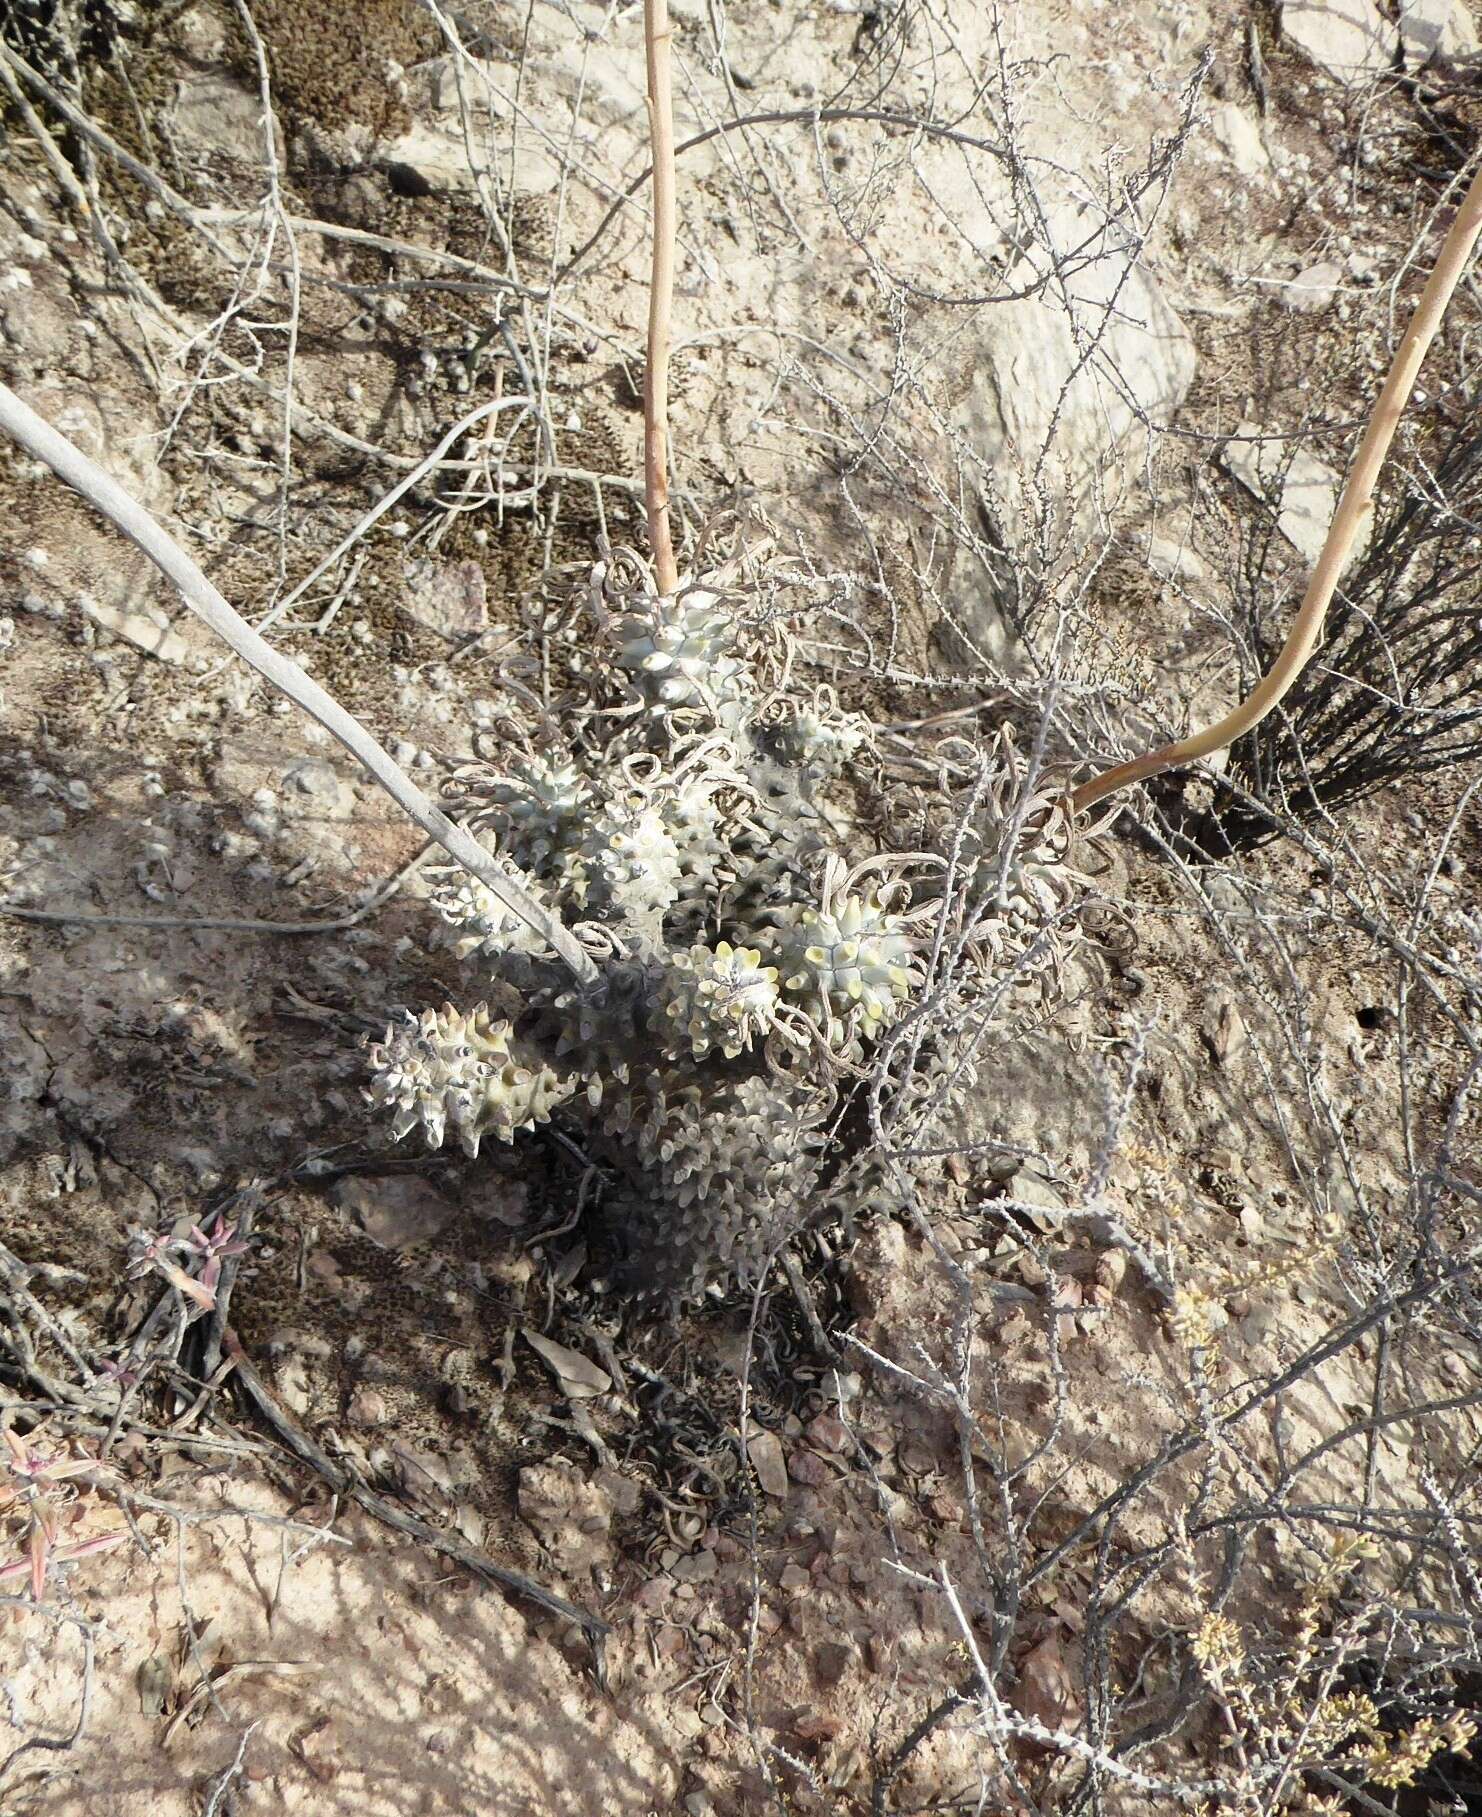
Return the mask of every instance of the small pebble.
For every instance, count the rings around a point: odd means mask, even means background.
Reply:
[[[849,1440],[848,1430],[836,1415],[829,1413],[820,1413],[807,1425],[806,1434],[810,1443],[822,1450],[834,1453],[844,1452],[848,1448]]]

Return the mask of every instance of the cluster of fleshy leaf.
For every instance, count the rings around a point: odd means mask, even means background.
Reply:
[[[470,1158],[477,1158],[481,1141],[489,1135],[509,1142],[517,1131],[549,1120],[552,1109],[570,1096],[573,1088],[536,1057],[526,1059],[511,1049],[511,1023],[493,1019],[482,1002],[466,1015],[447,1005],[440,1011],[425,1010],[419,1017],[407,1012],[388,1028],[384,1042],[371,1047],[372,1104],[391,1113],[391,1135],[397,1140],[418,1129],[434,1149],[454,1134]]]
[[[432,894],[443,940],[469,968],[475,1009],[403,1012],[371,1052],[371,1098],[398,1139],[416,1133],[432,1148],[456,1139],[469,1154],[557,1116],[581,1119],[583,1143],[603,1161],[608,1211],[632,1284],[669,1299],[754,1273],[810,1213],[825,1160],[820,1132],[847,1081],[862,1076],[872,1048],[907,1011],[943,942],[994,973],[1019,957],[1034,972],[1054,965],[1073,892],[1052,804],[1021,801],[1011,760],[981,799],[973,831],[958,855],[861,852],[855,811],[881,758],[874,726],[863,714],[843,712],[829,688],[795,701],[779,683],[775,627],[749,629],[745,597],[721,574],[659,597],[643,577],[625,589],[599,570],[590,615],[567,633],[573,689],[539,745],[458,772],[451,806],[524,889],[559,916],[593,958],[594,977],[578,982],[488,887],[462,872],[442,872]],[[496,1019],[487,1001],[516,1006]]]

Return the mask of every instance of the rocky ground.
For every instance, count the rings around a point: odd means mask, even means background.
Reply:
[[[1276,1749],[1271,1684],[1314,1707],[1380,1656],[1409,1672],[1385,1731],[1477,1701],[1475,1479],[1482,1372],[1467,1274],[1476,1246],[1478,772],[1456,764],[1229,859],[1191,862],[1169,803],[1143,804],[1089,848],[1094,932],[1053,1004],[978,1056],[971,1092],[892,1126],[915,1188],[807,1236],[797,1270],[667,1319],[615,1299],[581,1154],[557,1126],[471,1163],[392,1147],[365,1111],[365,1037],[461,987],[453,956],[431,946],[422,836],[329,738],[228,656],[137,555],[42,469],[11,452],[0,466],[0,1411],[76,1462],[41,1607],[26,1592],[26,1506],[0,1526],[0,1806],[32,1813],[1181,1809]],[[1049,720],[1051,756],[1091,765],[1218,716],[1254,679],[1246,611],[1284,622],[1475,141],[1477,32],[1465,5],[1296,0],[1276,10],[1166,2],[853,8],[675,1],[681,203],[673,431],[684,536],[741,494],[806,582],[797,675],[886,727],[895,770],[868,783],[921,816],[977,730]],[[647,242],[641,14],[630,6],[201,5],[5,9],[3,379],[166,521],[231,601],[355,713],[426,786],[539,730],[572,652],[562,567],[637,540]],[[145,1234],[212,1215],[251,1232],[214,1350],[184,1339],[184,1301],[128,1262]],[[1259,1667],[1223,1683],[1191,1663],[1213,1617],[1236,1623]],[[1282,1811],[1368,1782],[1347,1765],[1222,1807]],[[1466,295],[1430,397],[1465,396],[1477,298]],[[1434,1661],[1376,1614],[1416,1606],[1456,1645]],[[1310,1613],[1328,1677],[1302,1651]]]

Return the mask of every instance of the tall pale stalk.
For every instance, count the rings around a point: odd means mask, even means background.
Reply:
[[[1318,640],[1328,607],[1373,505],[1373,491],[1423,361],[1482,230],[1482,171],[1479,167],[1449,231],[1377,401],[1289,636],[1271,669],[1244,702],[1209,729],[1115,767],[1075,789],[1069,799],[1073,813],[1089,809],[1114,792],[1173,768],[1211,755],[1251,730],[1276,707],[1302,673]]]
[[[676,240],[675,164],[670,45],[672,36],[667,0],[645,0],[645,31],[649,113],[653,169],[653,234],[645,383],[645,498],[648,532],[659,592],[672,595],[679,584],[671,530],[668,479],[668,371]]]

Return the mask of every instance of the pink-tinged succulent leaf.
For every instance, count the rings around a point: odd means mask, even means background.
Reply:
[[[96,1460],[71,1458],[64,1452],[49,1453],[31,1448],[8,1429],[5,1436],[11,1455],[8,1466],[13,1475],[30,1484],[59,1481],[95,1468]],[[0,1507],[9,1506],[17,1497],[17,1491],[0,1485]]]
[[[192,1226],[187,1240],[190,1247],[207,1259],[207,1267],[219,1273],[221,1261],[227,1257],[248,1252],[249,1244],[237,1235],[237,1228],[219,1219],[214,1229],[209,1236],[198,1226]]]
[[[57,1562],[69,1562],[110,1549],[128,1537],[126,1529],[118,1528],[77,1541],[68,1542],[55,1549],[54,1556]]]
[[[107,1550],[127,1537],[125,1529],[117,1529],[80,1541],[70,1542],[54,1547],[48,1547],[42,1535],[41,1572],[41,1588],[50,1564],[69,1562]],[[28,1557],[0,1567],[0,1583],[29,1573],[32,1577],[32,1588],[39,1601],[40,1591],[37,1587],[36,1566],[36,1544],[37,1530],[33,1529]]]
[[[171,1251],[180,1247],[180,1241],[163,1232],[152,1233],[142,1230],[136,1230],[131,1240],[139,1246],[126,1265],[126,1277],[133,1279],[142,1278],[153,1267],[168,1257]]]
[[[81,1475],[101,1467],[97,1459],[87,1458],[62,1459],[44,1462],[38,1473],[48,1482],[57,1482]]]

